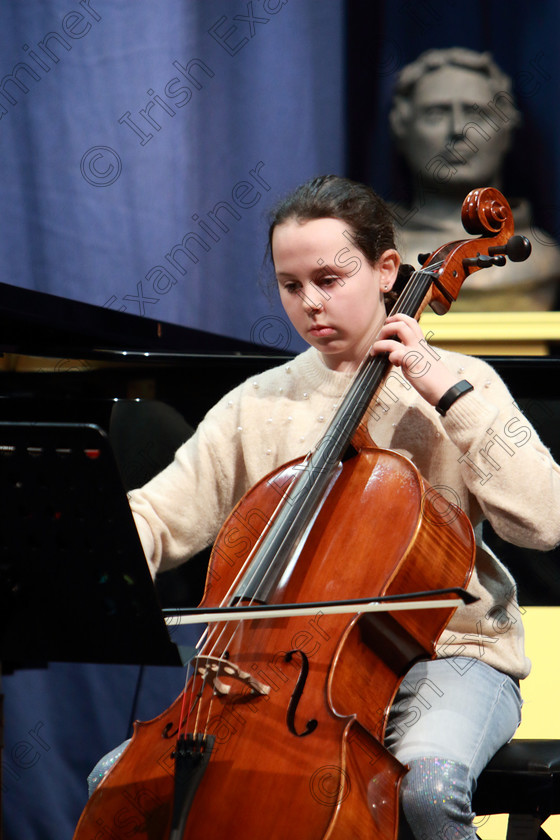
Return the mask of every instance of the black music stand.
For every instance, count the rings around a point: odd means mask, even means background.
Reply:
[[[136,664],[181,665],[180,653],[170,640],[108,439],[99,427],[87,424],[65,424],[0,422],[0,508],[4,521],[0,534],[0,660],[6,668],[52,661]]]
[[[83,424],[65,424],[0,422],[0,509],[3,521],[0,530],[0,673],[23,667],[41,667],[52,661],[116,664],[182,665],[178,649],[169,636],[108,439],[98,426]],[[0,763],[3,725],[0,706]],[[2,834],[2,807],[0,799],[0,838]]]

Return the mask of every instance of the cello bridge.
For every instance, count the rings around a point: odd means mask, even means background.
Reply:
[[[198,656],[196,662],[196,671],[204,679],[210,682],[215,692],[221,695],[228,695],[232,687],[230,683],[224,682],[225,677],[241,683],[249,687],[252,694],[267,696],[270,692],[270,686],[258,681],[250,674],[242,670],[234,663],[221,657],[207,656]]]

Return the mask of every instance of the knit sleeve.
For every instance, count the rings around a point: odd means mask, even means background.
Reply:
[[[238,427],[238,400],[231,400],[231,394],[222,399],[205,417],[192,437],[178,449],[171,464],[143,487],[129,493],[129,502],[152,574],[177,566],[213,542],[220,528],[237,501],[249,487]]]
[[[463,479],[471,494],[475,496],[485,516],[500,537],[518,546],[546,550],[554,548],[560,541],[560,469],[528,420],[521,412],[502,380],[492,368],[481,361],[472,359],[464,375],[475,385],[474,390],[462,397],[453,404],[442,421],[445,431],[457,448],[457,457]]]

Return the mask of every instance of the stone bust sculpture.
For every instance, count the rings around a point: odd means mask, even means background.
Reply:
[[[403,68],[397,80],[390,116],[391,129],[411,174],[413,198],[410,207],[393,206],[400,250],[403,260],[417,267],[418,252],[429,252],[448,241],[467,238],[460,220],[460,208],[467,193],[473,188],[491,186],[501,189],[503,163],[512,141],[512,135],[521,118],[513,97],[510,78],[501,71],[488,53],[478,53],[461,47],[426,51],[413,63]],[[508,197],[514,214],[516,232],[529,238],[534,249],[528,261],[479,271],[466,281],[453,310],[547,310],[553,308],[560,271],[560,250],[551,237],[531,224],[531,209],[527,201]]]

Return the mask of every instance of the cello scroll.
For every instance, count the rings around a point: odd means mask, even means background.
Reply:
[[[462,206],[461,219],[466,232],[479,238],[452,242],[440,247],[430,255],[420,254],[419,259],[422,264],[422,271],[434,273],[434,283],[430,297],[425,302],[439,315],[445,314],[458,296],[463,282],[475,271],[494,265],[505,265],[506,257],[516,263],[528,258],[531,252],[531,243],[524,237],[514,235],[513,215],[509,204],[501,192],[493,187],[473,189],[465,199]]]

